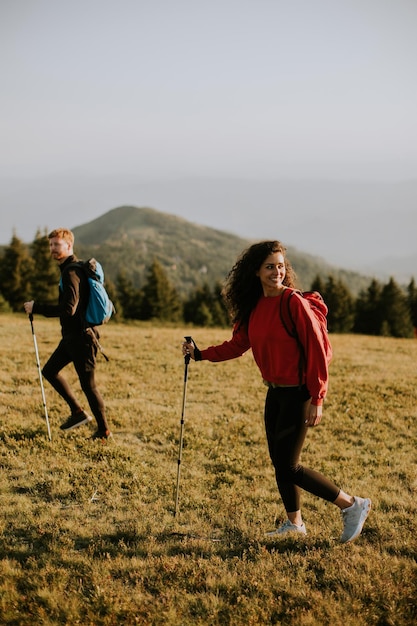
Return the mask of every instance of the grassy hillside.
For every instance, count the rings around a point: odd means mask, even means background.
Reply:
[[[189,222],[181,218],[159,212],[153,209],[124,206],[112,210],[100,217],[74,229],[76,240],[76,252],[81,257],[95,256],[102,261],[107,276],[114,280],[122,268],[137,288],[144,283],[147,270],[155,257],[160,261],[171,281],[181,293],[186,293],[196,285],[206,282],[212,287],[216,281],[222,281],[243,249],[247,247],[251,242],[231,234]],[[308,289],[318,273],[326,278],[330,274],[342,279],[355,296],[360,289],[368,286],[370,279],[351,272],[332,267],[323,260],[289,248],[289,256],[296,270],[303,288]],[[277,233],[271,233],[271,239],[278,237]]]
[[[155,327],[147,324],[109,324],[102,332],[102,342],[111,360],[99,362],[98,379],[108,407],[115,440],[108,446],[90,442],[88,426],[66,434],[58,429],[68,410],[46,383],[46,394],[52,431],[52,443],[47,437],[30,325],[24,315],[0,315],[0,504],[0,624],[18,626],[73,624],[93,625],[230,626],[279,624],[291,626],[404,626],[416,624],[416,483],[417,393],[415,383],[417,341],[363,336],[332,336],[335,356],[331,368],[331,383],[322,425],[310,432],[302,461],[325,472],[351,493],[372,497],[373,509],[361,537],[353,544],[340,544],[341,520],[337,509],[305,493],[302,499],[308,536],[269,540],[263,534],[284,517],[267,452],[262,420],[264,389],[250,354],[224,364],[190,363],[178,517],[173,517],[184,370],[180,347],[183,335],[191,332],[201,347],[227,338],[227,330]],[[59,331],[56,321],[34,318],[42,363],[58,341]],[[74,382],[74,372],[68,367],[67,376]]]

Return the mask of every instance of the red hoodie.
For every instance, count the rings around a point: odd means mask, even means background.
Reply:
[[[218,362],[239,357],[250,348],[264,380],[282,386],[297,386],[300,382],[299,378],[300,350],[295,339],[287,333],[282,323],[280,313],[280,296],[270,297],[261,296],[250,316],[248,327],[235,325],[231,339],[217,346],[212,346],[201,351],[201,359]],[[306,359],[305,370],[302,381],[307,387],[312,398],[312,405],[322,405],[328,386],[328,366],[320,327],[308,303],[301,297],[292,297],[291,302],[291,312]]]

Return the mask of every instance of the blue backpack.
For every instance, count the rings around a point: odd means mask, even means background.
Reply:
[[[86,261],[80,261],[72,263],[67,267],[81,267],[87,276],[90,290],[88,304],[85,313],[85,320],[88,326],[97,326],[108,322],[115,310],[114,306],[108,295],[104,285],[104,272],[100,263],[95,258],[91,258]],[[62,277],[60,280],[60,287],[62,290]]]

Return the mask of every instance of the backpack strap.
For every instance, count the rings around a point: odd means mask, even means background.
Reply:
[[[85,262],[81,260],[77,260],[79,261],[74,261],[68,264],[64,269],[59,281],[59,287],[62,292],[63,288],[63,283],[62,278],[64,273],[66,273],[72,269],[80,269],[81,275],[85,277],[88,290],[90,290],[90,286],[88,280],[88,274],[86,269]],[[85,316],[88,304],[88,298],[84,308],[84,310],[81,310],[81,314],[83,322],[84,329],[88,328],[88,325],[86,321]]]
[[[289,336],[295,339],[299,350],[299,363],[298,367],[299,373],[299,385],[302,386],[303,375],[305,368],[306,359],[305,355],[304,348],[300,341],[295,324],[291,311],[290,305],[292,297],[296,294],[302,295],[297,289],[285,288],[280,299],[280,317],[285,330]]]
[[[294,321],[291,313],[290,304],[291,297],[294,295],[295,290],[286,287],[281,295],[280,302],[280,314],[281,320],[286,331],[288,335],[294,338],[297,338],[297,333]]]
[[[59,287],[60,287],[62,291],[62,278],[64,274],[68,273],[69,270],[77,268],[81,269],[85,276],[85,272],[83,269],[83,262],[78,260],[79,261],[74,261],[68,264],[64,269],[60,277],[59,283]]]
[[[86,333],[91,337],[97,348],[101,353],[107,362],[110,360],[108,356],[105,353],[94,330],[90,327],[86,327],[85,329],[85,333]]]

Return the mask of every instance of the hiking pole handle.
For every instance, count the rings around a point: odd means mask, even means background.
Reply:
[[[192,345],[193,350],[192,354],[192,358],[196,361],[201,361],[202,359],[202,354],[195,341],[191,336],[187,336],[183,338],[187,341],[186,342]],[[187,352],[185,350],[185,356],[187,356]]]
[[[191,356],[190,354],[186,354],[184,357],[185,364],[186,364],[187,366],[190,361]],[[187,343],[193,343],[192,337],[190,336],[185,336],[184,338]]]

